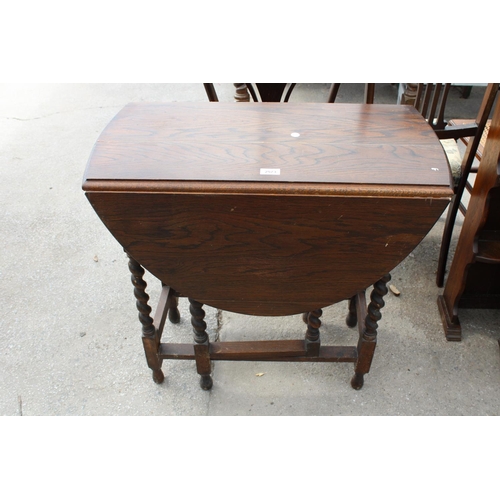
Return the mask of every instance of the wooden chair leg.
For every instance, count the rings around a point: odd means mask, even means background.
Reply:
[[[457,193],[455,194],[449,207],[446,219],[441,243],[436,276],[436,283],[438,287],[443,287],[447,261],[449,250],[453,232],[454,226],[460,203],[461,196]]]
[[[387,284],[391,278],[389,273],[376,282],[370,297],[370,303],[367,309],[367,314],[364,327],[360,334],[358,345],[358,357],[355,368],[355,374],[351,381],[351,386],[358,391],[364,385],[364,375],[369,372],[375,349],[377,340],[377,334],[378,322],[381,318],[381,310],[385,304],[383,298],[388,292]]]
[[[340,87],[340,83],[332,83],[331,88],[330,86],[329,94],[327,100],[328,103],[334,103],[336,99]]]
[[[164,375],[161,369],[162,361],[158,356],[158,352],[160,340],[158,333],[153,323],[153,319],[150,314],[152,310],[148,303],[150,297],[146,292],[147,283],[144,281],[143,276],[145,272],[141,265],[127,253],[129,260],[129,269],[131,273],[131,280],[134,287],[134,295],[136,299],[136,306],[139,312],[138,316],[139,320],[142,325],[142,339],[148,366],[152,370],[153,381],[159,384],[164,381]]]
[[[211,389],[213,382],[211,375],[211,363],[209,349],[209,338],[206,329],[207,326],[204,320],[205,314],[201,303],[189,298],[190,305],[191,321],[193,327],[195,359],[198,374],[201,376],[200,385],[205,391]]]

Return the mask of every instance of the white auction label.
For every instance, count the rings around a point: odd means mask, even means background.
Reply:
[[[260,171],[260,175],[280,175],[280,169],[261,168]]]

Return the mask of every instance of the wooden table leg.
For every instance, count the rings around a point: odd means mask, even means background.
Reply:
[[[169,300],[167,305],[168,309],[168,317],[170,322],[177,325],[180,321],[180,313],[178,309],[178,296],[176,292],[172,290],[172,291],[169,295]],[[162,283],[162,287],[166,285]]]
[[[320,351],[320,329],[321,323],[320,318],[322,314],[322,309],[318,309],[308,313],[307,318],[307,328],[305,338],[305,343],[306,351],[307,355],[318,356]]]
[[[129,260],[129,269],[131,273],[131,280],[134,287],[134,295],[136,299],[136,306],[139,312],[139,320],[142,325],[142,339],[148,366],[152,371],[153,380],[160,385],[164,380],[164,375],[161,369],[162,361],[158,356],[160,340],[158,332],[154,325],[154,321],[150,314],[152,310],[148,303],[150,297],[146,292],[147,283],[144,281],[143,276],[145,272],[141,265],[127,253]]]
[[[355,295],[349,299],[348,312],[346,319],[346,325],[351,328],[354,328],[357,324],[357,296]]]
[[[204,320],[205,314],[201,303],[189,298],[190,305],[191,321],[193,327],[195,359],[198,374],[201,376],[200,385],[205,391],[211,389],[213,382],[211,375],[211,366],[209,338],[206,329],[207,326]]]
[[[375,349],[377,340],[377,334],[378,322],[381,318],[381,310],[385,304],[383,298],[388,292],[386,285],[391,279],[390,274],[386,274],[375,284],[370,297],[370,303],[367,310],[367,314],[362,328],[360,328],[360,336],[358,344],[358,357],[355,368],[355,374],[351,381],[352,387],[357,390],[362,388],[364,381],[364,375],[369,372]],[[362,307],[362,303],[358,300],[358,307]]]

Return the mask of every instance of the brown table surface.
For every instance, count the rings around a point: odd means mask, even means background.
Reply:
[[[442,150],[436,141],[434,132],[412,106],[393,105],[274,103],[131,103],[120,112],[99,137],[86,172],[86,180],[190,180],[225,181],[353,183],[395,185],[417,185],[449,187],[450,181]],[[281,169],[280,175],[261,175],[261,168]]]
[[[279,103],[131,103],[118,114],[99,137],[87,166],[83,186],[97,214],[126,251],[157,277],[181,293],[212,306],[249,314],[278,315],[308,311],[346,299],[378,280],[406,257],[428,232],[445,209],[453,193],[445,153],[431,128],[412,106],[386,105]]]

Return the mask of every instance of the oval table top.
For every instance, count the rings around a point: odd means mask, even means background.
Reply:
[[[432,129],[412,106],[386,105],[279,103],[131,103],[117,115],[99,137],[87,164],[83,187],[97,214],[126,251],[150,272],[182,294],[212,306],[245,314],[272,315],[294,314],[321,308],[352,296],[397,266],[418,244],[442,214],[453,194],[450,173],[444,152]]]

